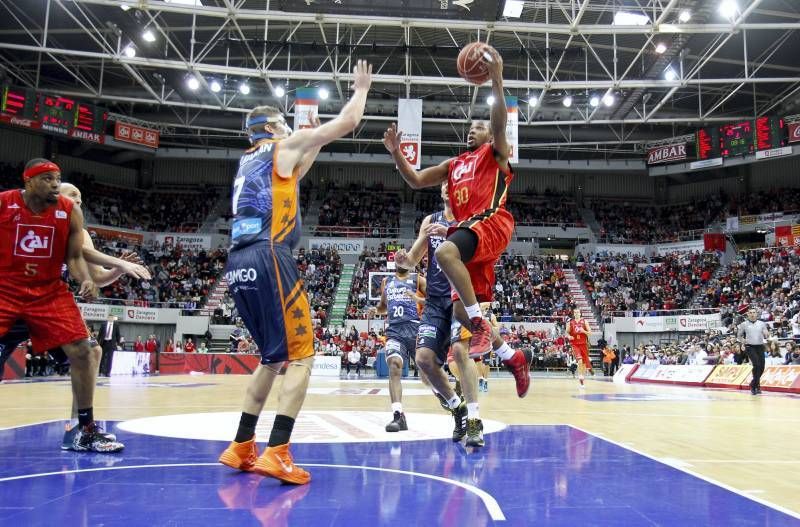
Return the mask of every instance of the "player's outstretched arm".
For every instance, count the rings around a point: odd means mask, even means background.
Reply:
[[[399,250],[395,255],[395,263],[401,267],[411,270],[416,267],[427,252],[427,228],[431,223],[431,216],[429,215],[424,218],[417,238],[412,246],[411,250],[407,252],[403,249]]]
[[[104,287],[112,283],[125,274],[137,279],[147,280],[151,279],[151,275],[148,269],[142,265],[135,263],[134,258],[138,260],[134,252],[126,259],[118,258],[105,254],[95,249],[92,240],[88,233],[84,231],[83,244],[82,249],[84,257],[89,265],[89,272],[93,281],[100,287]]]
[[[490,119],[490,125],[494,141],[495,156],[501,166],[507,163],[510,152],[510,146],[508,142],[506,134],[507,114],[503,84],[503,63],[502,58],[496,50],[489,45],[484,48],[483,60],[487,66],[492,84],[492,93],[496,102],[491,108]]]
[[[289,156],[293,167],[298,165],[302,159],[309,151],[323,146],[353,131],[362,120],[368,92],[371,84],[372,66],[363,60],[359,60],[354,70],[353,93],[352,97],[342,109],[337,117],[317,128],[301,130],[284,140],[281,146],[281,156]]]
[[[447,180],[448,176],[449,159],[436,166],[417,171],[412,167],[400,150],[402,131],[398,131],[396,123],[393,123],[384,133],[383,142],[387,150],[392,156],[403,178],[410,187],[414,189],[424,188],[438,185]]]
[[[81,283],[80,288],[79,295],[85,299],[90,300],[96,297],[98,292],[98,288],[92,280],[88,269],[88,265],[83,256],[83,228],[84,224],[82,210],[78,207],[74,207],[70,215],[70,228],[67,248],[66,263],[71,276]]]
[[[299,178],[302,179],[310,169],[317,157],[323,145],[321,145],[308,151],[301,159],[299,166]],[[309,122],[312,129],[315,129],[322,125],[319,117],[314,113],[309,114]]]

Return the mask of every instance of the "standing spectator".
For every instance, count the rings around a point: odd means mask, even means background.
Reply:
[[[184,351],[182,347],[180,340],[177,340],[175,346],[175,353],[183,353]]]
[[[146,352],[151,353],[157,353],[159,350],[159,344],[157,339],[156,339],[155,335],[151,334],[146,342],[144,347]]]
[[[616,362],[616,354],[614,350],[607,343],[603,350],[603,362],[602,366],[603,368],[604,376],[613,376],[615,368]]]
[[[134,343],[133,350],[136,352],[144,352],[145,350],[145,345],[143,341],[141,336],[137,336],[136,340]]]
[[[173,344],[173,340],[172,339],[168,339],[167,343],[166,343],[164,352],[167,353],[171,353],[175,352],[175,348]]]
[[[117,317],[110,314],[107,320],[100,329],[100,343],[102,350],[102,355],[99,372],[100,376],[109,377],[111,371],[113,359],[113,354],[115,350],[123,341],[121,337],[119,327],[117,323]]]
[[[245,340],[242,334],[241,328],[236,327],[229,336],[230,352],[233,353],[238,353],[241,342]]]
[[[357,377],[360,377],[361,361],[361,354],[356,348],[352,348],[347,355],[347,362],[346,367],[348,378],[349,378],[351,367],[355,367]]]
[[[208,353],[209,351],[207,347],[206,341],[201,341],[199,348],[197,349],[197,353]]]
[[[196,346],[193,342],[191,338],[188,338],[184,346],[184,352],[187,353],[192,353],[196,352]]]

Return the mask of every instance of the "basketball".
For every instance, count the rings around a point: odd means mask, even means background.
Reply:
[[[459,75],[467,81],[476,85],[480,85],[486,82],[489,78],[489,73],[483,56],[485,47],[491,47],[483,42],[473,42],[464,47],[460,52],[457,59],[457,68]]]

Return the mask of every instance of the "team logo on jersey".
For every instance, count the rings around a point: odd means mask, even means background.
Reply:
[[[260,218],[247,218],[234,222],[232,229],[232,236],[234,239],[245,235],[249,235],[258,234],[261,230],[262,223]]]
[[[11,203],[8,208],[11,209],[19,209],[20,207],[19,205],[15,203]]]
[[[67,214],[66,211],[58,210],[56,211],[55,212],[55,218],[58,219],[65,219],[67,218]]]
[[[477,156],[467,156],[462,159],[459,158],[454,161],[451,174],[452,180],[455,183],[465,182],[474,179],[474,174],[477,163]]]
[[[32,225],[26,224],[19,224],[17,227],[14,255],[19,256],[33,258],[48,258],[52,256],[52,244],[55,230],[53,226]]]

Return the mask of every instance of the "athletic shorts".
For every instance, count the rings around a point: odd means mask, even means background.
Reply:
[[[482,213],[448,228],[448,236],[459,228],[467,228],[476,234],[478,239],[478,244],[472,259],[465,264],[470,276],[474,291],[479,302],[492,302],[495,282],[494,266],[511,241],[514,228],[514,221],[512,215],[502,208],[486,219]],[[453,301],[460,300],[454,288],[451,293]]]
[[[301,359],[314,355],[313,340],[313,330],[308,299],[293,256],[289,247],[280,245],[271,245],[267,242],[258,242],[240,249],[233,250],[229,253],[225,276],[239,314],[260,350],[261,365]]]
[[[435,352],[437,360],[441,363],[445,362],[450,345],[450,326],[453,314],[452,300],[448,297],[428,297],[423,310],[416,343],[416,349],[427,348]]]
[[[582,360],[586,368],[592,368],[588,353],[588,348],[584,346],[579,346],[573,345],[572,347],[574,355],[576,360]]]
[[[417,336],[420,325],[418,322],[404,322],[388,326],[386,332],[386,343],[385,347],[387,359],[393,356],[398,356],[406,363],[409,359],[410,355],[416,348],[416,344]]]
[[[0,288],[0,335],[5,335],[20,321],[26,324],[29,331],[33,347],[36,352],[42,352],[88,338],[88,331],[72,294],[65,283],[59,281],[51,286],[39,288],[35,291],[25,292],[19,289],[11,290]]]

